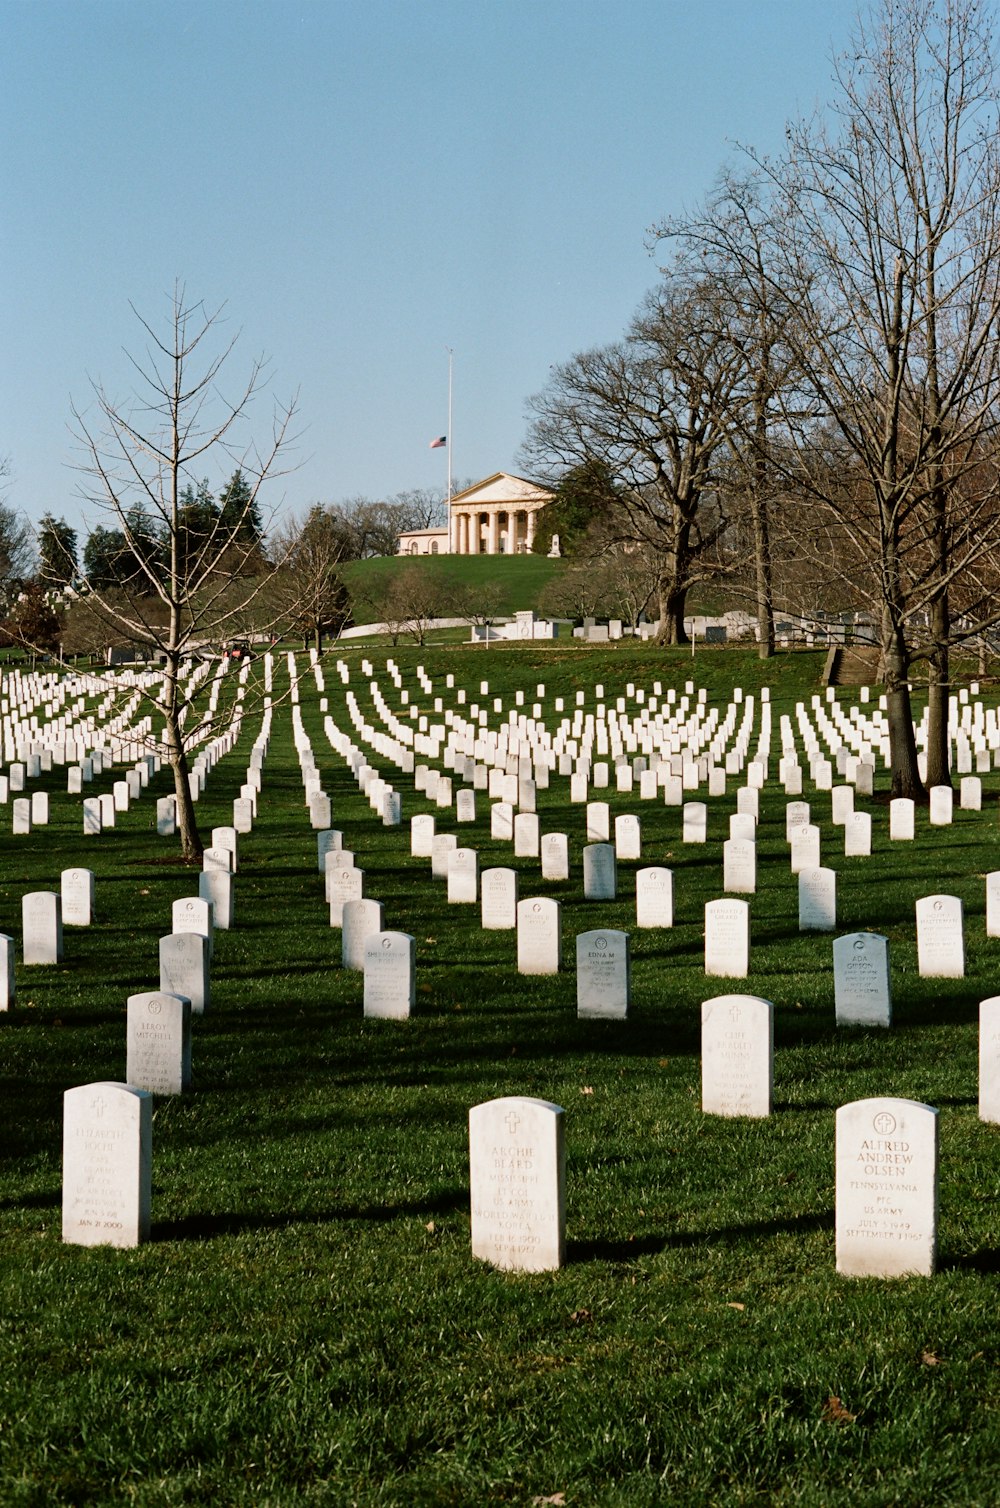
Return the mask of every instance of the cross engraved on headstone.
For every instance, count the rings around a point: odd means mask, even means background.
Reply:
[[[888,1112],[881,1112],[873,1119],[873,1128],[879,1135],[884,1137],[891,1135],[896,1128],[896,1119]]]
[[[513,1110],[505,1117],[505,1121],[508,1127],[511,1136],[516,1135],[517,1129],[520,1123],[520,1118]]]

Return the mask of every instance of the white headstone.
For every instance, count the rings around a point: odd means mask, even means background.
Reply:
[[[807,869],[820,868],[820,828],[813,824],[806,824],[792,830],[790,841],[791,852],[790,861],[792,874],[798,874]]]
[[[447,887],[447,899],[450,904],[475,904],[478,900],[478,855],[475,849],[467,848],[454,848],[448,856]]]
[[[341,962],[344,969],[363,971],[365,947],[373,935],[384,931],[384,908],[382,903],[374,899],[358,898],[344,902],[342,910],[342,925],[341,929],[342,949]]]
[[[937,1240],[938,1114],[935,1108],[909,1100],[885,1097],[861,1100],[842,1106],[836,1114],[836,1265],[838,1273],[849,1276],[890,1278],[911,1275],[931,1275],[935,1272]]]
[[[879,934],[856,933],[837,938],[833,944],[834,984],[836,1020],[838,1025],[852,1025],[886,1027],[891,1026],[891,984],[888,940]]]
[[[210,985],[207,939],[198,932],[172,933],[159,939],[160,991],[190,999],[192,1014],[204,1014],[210,1007]]]
[[[208,945],[208,957],[210,962],[213,954],[213,934],[214,920],[210,901],[200,895],[183,897],[174,901],[172,907],[172,931],[176,933],[193,932],[205,937]]]
[[[669,928],[673,926],[673,875],[671,870],[658,866],[651,866],[636,871],[636,927],[641,928]]]
[[[64,1094],[63,1139],[62,1241],[88,1246],[105,1244],[124,1248],[136,1246],[148,1238],[150,1229],[152,1144],[152,1097],[148,1092],[115,1082],[102,1082],[73,1087]]]
[[[749,965],[749,904],[744,901],[725,898],[707,903],[705,907],[705,974],[712,976],[740,978],[747,976]]]
[[[639,818],[631,814],[624,814],[616,817],[614,826],[615,834],[615,849],[617,859],[625,861],[637,861],[641,859],[641,828]]]
[[[798,923],[800,931],[821,930],[833,930],[836,926],[836,872],[829,868],[820,867],[800,871],[798,877]]]
[[[960,898],[946,895],[934,895],[922,898],[916,902],[918,967],[920,977],[962,978],[964,974],[963,906]]]
[[[539,818],[535,813],[519,812],[514,816],[513,827],[514,851],[515,857],[537,857],[539,853]]]
[[[234,878],[228,869],[210,867],[203,870],[199,877],[199,897],[210,904],[212,908],[212,925],[219,930],[229,930],[233,927],[234,913]]]
[[[950,786],[938,785],[930,788],[930,803],[929,820],[931,826],[950,825],[952,821],[953,811],[953,792]]]
[[[410,851],[412,856],[431,857],[435,832],[435,817],[431,814],[419,814],[412,817],[410,823],[411,842]]]
[[[689,802],[684,804],[682,814],[682,842],[687,843],[705,843],[707,838],[707,805],[702,802]]]
[[[848,816],[844,824],[846,857],[869,857],[871,853],[871,816],[869,812],[855,811]]]
[[[586,817],[586,825],[587,841],[592,844],[607,843],[610,838],[610,810],[607,802],[591,802],[587,804]]]
[[[168,1095],[179,1094],[191,1087],[191,1004],[188,999],[163,992],[144,992],[127,998],[127,1049],[126,1082],[131,1087],[145,1090],[152,1094]]]
[[[63,959],[63,937],[61,896],[54,892],[29,892],[22,897],[22,962],[26,966],[59,964]]]
[[[558,901],[544,897],[529,897],[517,902],[517,949],[518,973],[526,975],[545,975],[559,973],[562,959],[561,936],[561,909]]]
[[[15,945],[14,937],[4,934],[0,934],[0,1011],[7,1011],[16,1004]]]
[[[889,835],[891,841],[913,841],[915,831],[915,804],[911,798],[895,798],[890,801],[890,830]]]
[[[577,1014],[581,1017],[624,1018],[627,1014],[630,996],[630,942],[628,933],[612,929],[596,929],[578,935],[576,941],[577,991]]]
[[[481,904],[481,926],[487,930],[500,930],[513,929],[517,926],[518,874],[513,868],[495,867],[483,871],[480,882]]]
[[[415,940],[413,936],[395,931],[382,931],[368,937],[364,947],[364,1017],[402,1019],[409,1017],[415,1007]]]
[[[95,897],[95,876],[91,870],[84,868],[73,868],[62,871],[61,878],[62,925],[88,926],[92,923]]]
[[[471,1108],[469,1118],[471,1231],[473,1256],[508,1271],[544,1272],[562,1267],[565,1254],[565,1162],[562,1109],[554,1104],[533,1098],[509,1097],[490,1101]]]
[[[713,998],[702,1003],[702,1109],[704,1113],[725,1116],[767,1117],[771,1113],[773,1078],[773,1006],[770,1002],[755,996],[732,994]]]
[[[608,843],[590,843],[583,849],[583,882],[584,896],[586,900],[606,901],[615,900],[617,892],[617,876],[614,846]]]
[[[992,997],[980,1003],[979,1022],[979,1116],[981,1120],[995,1124],[1000,1123],[1000,997]]]
[[[330,908],[330,926],[336,928],[342,927],[343,906],[347,901],[364,898],[364,872],[351,865],[339,865],[335,867],[328,864],[326,879],[327,894]]]
[[[569,852],[568,835],[564,833],[549,833],[541,835],[540,844],[541,872],[543,880],[562,881],[569,879]]]
[[[756,890],[756,842],[731,838],[723,844],[724,875],[723,887],[728,893],[745,894],[754,894]]]

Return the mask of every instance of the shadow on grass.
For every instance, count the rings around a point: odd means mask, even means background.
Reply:
[[[151,1238],[154,1242],[179,1241],[209,1241],[221,1237],[288,1229],[297,1226],[322,1226],[357,1221],[384,1224],[399,1218],[428,1218],[435,1215],[452,1214],[467,1207],[468,1195],[463,1192],[417,1200],[379,1205],[344,1204],[324,1210],[308,1212],[264,1212],[193,1214],[170,1221],[153,1222]]]
[[[749,1239],[767,1238],[781,1235],[834,1230],[834,1215],[832,1211],[708,1230],[676,1233],[663,1237],[645,1237],[625,1240],[571,1241],[567,1243],[567,1260],[574,1263],[600,1261],[631,1263],[644,1256],[659,1255],[669,1251],[709,1246],[715,1243],[737,1244]]]

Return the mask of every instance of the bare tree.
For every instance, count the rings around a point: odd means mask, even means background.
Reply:
[[[928,781],[947,781],[948,646],[955,637],[950,605],[955,586],[998,546],[997,512],[992,483],[973,501],[961,480],[974,474],[996,439],[1000,337],[1000,149],[991,36],[982,8],[955,0],[887,0],[883,8],[859,24],[854,43],[839,63],[832,125],[810,120],[790,126],[788,159],[772,170],[789,197],[781,237],[782,262],[776,276],[797,315],[792,329],[798,357],[815,397],[816,417],[790,425],[800,455],[799,480],[866,557],[881,631],[892,753],[893,794],[921,795],[907,680],[925,623],[931,665]],[[811,463],[817,428],[833,426],[862,489]]]
[[[798,389],[798,365],[787,331],[794,314],[782,287],[776,282],[782,204],[761,172],[738,174],[727,170],[699,213],[665,220],[653,230],[654,244],[668,242],[679,251],[680,265],[718,291],[717,307],[729,341],[742,358],[742,371],[731,392],[727,442],[731,457],[724,486],[734,519],[745,509],[749,520],[751,553],[740,547],[736,559],[753,563],[752,593],[758,620],[759,657],[768,659],[775,651],[772,517],[775,506],[787,501],[788,482],[774,461],[775,437],[782,444],[785,412],[805,400]]]
[[[302,521],[290,520],[272,536],[272,548],[280,561],[262,595],[265,614],[269,620],[314,642],[317,651],[322,651],[323,634],[336,633],[351,621],[350,596],[338,570],[349,548],[341,520],[335,511],[317,504],[313,506]]]
[[[33,575],[36,567],[36,556],[33,531],[27,521],[7,502],[7,489],[12,473],[10,459],[0,456],[0,611],[10,608],[24,582]]]
[[[104,513],[121,533],[137,568],[113,593],[84,580],[91,609],[103,618],[110,633],[142,646],[165,665],[165,687],[155,706],[166,727],[167,756],[173,770],[181,844],[185,859],[198,859],[202,848],[189,788],[185,725],[189,695],[181,669],[187,655],[200,644],[216,647],[241,625],[266,578],[248,579],[221,563],[256,512],[262,484],[279,474],[279,461],[289,443],[294,403],[274,406],[265,443],[257,444],[249,430],[250,409],[264,387],[265,366],[258,357],[234,393],[222,392],[237,338],[221,339],[221,313],[189,301],[180,285],[173,292],[162,334],[132,307],[148,341],[142,357],[130,357],[138,387],[129,401],[116,401],[99,382],[93,385],[95,418],[75,408],[74,419],[84,451],[85,498]],[[238,467],[246,484],[240,507],[212,513],[199,533],[184,525],[183,493],[214,462],[224,474]],[[159,548],[151,550],[147,529],[156,530]]]
[[[607,507],[603,524],[610,539],[644,549],[657,562],[658,643],[686,643],[684,618],[687,595],[693,587],[725,569],[722,548],[727,523],[718,505],[717,468],[726,442],[741,369],[741,355],[730,340],[716,292],[706,282],[678,276],[666,278],[647,300],[623,342],[579,355],[557,369],[548,387],[529,401],[534,417],[523,452],[528,463],[553,475],[583,465],[599,464],[622,483],[618,502]]]

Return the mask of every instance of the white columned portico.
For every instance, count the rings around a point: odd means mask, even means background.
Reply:
[[[499,472],[452,496],[448,534],[453,552],[460,554],[500,554],[501,543],[506,554],[519,554],[531,549],[536,533],[536,516],[553,498],[552,492],[529,480],[507,473]]]

